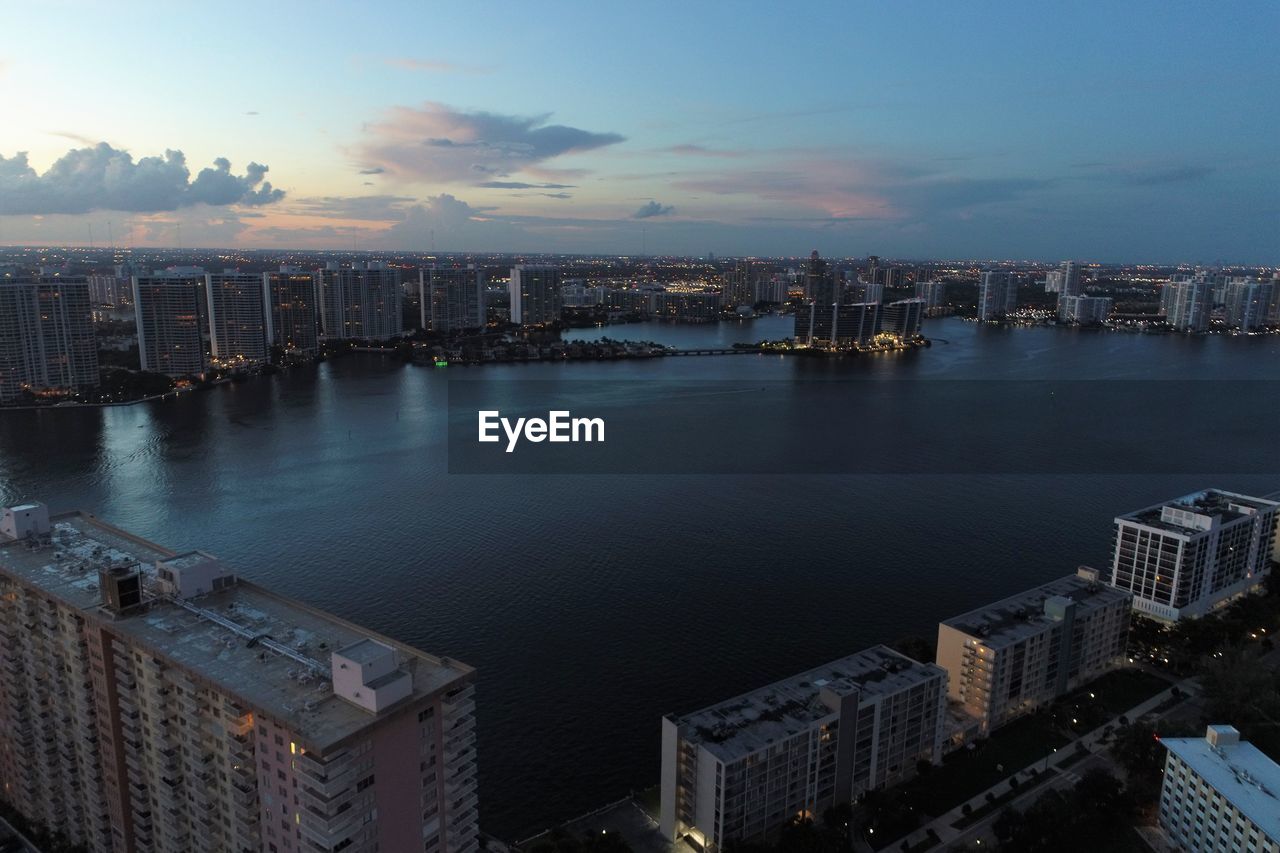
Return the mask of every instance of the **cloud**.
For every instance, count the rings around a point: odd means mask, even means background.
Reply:
[[[358,174],[363,175],[376,175],[384,173],[385,169],[379,166],[375,166],[359,170]]]
[[[462,73],[483,74],[490,73],[494,70],[492,66],[466,65],[443,60],[412,58],[393,58],[385,60],[388,65],[405,70],[444,73]]]
[[[554,189],[558,190],[563,189],[576,188],[573,184],[543,183],[539,184],[522,182],[508,181],[487,181],[474,185],[480,188],[499,189]]]
[[[681,144],[661,149],[666,153],[692,156],[726,158],[737,158],[745,156],[745,152],[725,149],[711,149],[695,144]]]
[[[669,205],[664,205],[651,199],[650,201],[637,210],[631,217],[635,219],[642,219],[668,215],[674,212],[674,207]]]
[[[361,147],[359,160],[379,163],[402,178],[443,183],[471,183],[481,176],[496,180],[562,155],[596,149],[621,142],[625,138],[615,133],[599,133],[562,125],[547,124],[551,114],[519,117],[487,112],[464,112],[440,103],[427,102],[421,108],[395,107],[383,119],[366,126],[367,138]]]
[[[234,174],[227,158],[217,158],[212,168],[201,169],[193,182],[182,151],[168,150],[163,157],[144,157],[135,162],[130,154],[104,142],[93,146],[70,150],[40,175],[30,165],[25,151],[8,158],[0,154],[0,214],[35,215],[112,210],[135,212],[169,211],[200,204],[215,206],[239,205],[254,206],[269,204],[280,200],[285,194],[263,179],[269,168],[250,161],[243,176]]]
[[[572,198],[572,194],[561,192],[555,193],[540,193],[541,196],[554,199],[567,199]]]
[[[244,115],[251,116],[258,116],[259,112],[255,110],[251,110],[249,111],[245,111]]]

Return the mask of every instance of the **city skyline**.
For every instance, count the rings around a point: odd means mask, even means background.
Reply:
[[[1280,81],[1266,51],[1280,11],[1261,3],[1216,10],[1136,4],[1051,10],[1005,6],[979,18],[966,10],[931,6],[897,9],[817,3],[784,20],[753,12],[731,17],[709,7],[604,7],[587,16],[570,4],[457,11],[384,4],[358,21],[300,14],[291,6],[228,9],[229,27],[190,27],[142,3],[129,15],[70,2],[21,12],[32,36],[0,51],[0,103],[10,120],[0,135],[0,244],[538,252],[694,255],[799,255],[813,247],[831,256],[1078,258],[1084,261],[1274,263],[1280,166],[1269,145],[1280,123],[1267,95]],[[173,47],[192,59],[196,73],[172,73]],[[126,52],[129,62],[100,62],[104,50]]]

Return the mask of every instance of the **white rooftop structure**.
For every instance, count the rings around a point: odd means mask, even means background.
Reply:
[[[1280,766],[1251,744],[1240,740],[1240,733],[1231,725],[1210,725],[1204,738],[1167,738],[1161,743],[1178,759],[1275,843],[1280,843]],[[1171,784],[1167,773],[1165,785]]]

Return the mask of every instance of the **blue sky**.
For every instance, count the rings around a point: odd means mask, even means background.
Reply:
[[[0,16],[11,34],[0,55],[0,243],[83,243],[111,232],[126,244],[189,246],[617,252],[806,254],[1048,259],[1279,262],[1280,208],[1280,65],[1274,59],[1280,7],[1273,3],[705,3],[687,2],[290,4],[3,3]]]

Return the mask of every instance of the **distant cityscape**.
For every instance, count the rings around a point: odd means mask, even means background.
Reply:
[[[1032,791],[1094,780],[1109,761],[1125,769],[1128,787],[1139,792],[1142,772],[1123,746],[1134,737],[1156,751],[1163,774],[1149,793],[1157,842],[1204,850],[1224,836],[1235,849],[1268,852],[1280,846],[1280,767],[1267,717],[1237,709],[1233,719],[1213,719],[1204,739],[1151,737],[1151,721],[1167,720],[1219,689],[1160,669],[1161,647],[1193,625],[1221,632],[1232,614],[1248,613],[1258,661],[1277,656],[1265,625],[1280,626],[1280,598],[1271,575],[1280,557],[1280,493],[1264,498],[1208,489],[1115,516],[1112,565],[1087,568],[940,622],[936,639],[908,652],[880,644],[696,711],[666,715],[660,722],[661,774],[654,799],[631,800],[582,820],[642,812],[641,825],[600,831],[621,849],[738,850],[784,840],[820,818],[852,850],[922,850],[1002,832],[996,811]],[[555,833],[518,843],[481,834],[474,710],[484,675],[457,661],[428,654],[256,585],[237,569],[202,551],[176,553],[82,512],[52,515],[45,504],[29,502],[4,509],[0,531],[0,781],[13,820],[82,850],[462,851],[555,849]],[[999,764],[988,779],[972,763],[1027,723],[1042,733],[1024,764]],[[894,797],[946,778],[959,785],[925,815],[894,811]],[[1075,732],[1073,749],[1049,749],[1057,726]],[[1231,724],[1238,723],[1272,751],[1270,758]]]
[[[1280,273],[1270,269],[1133,266],[891,262],[872,256],[856,259],[750,259],[547,256],[535,260],[504,256],[350,256],[316,253],[11,249],[0,254],[0,405],[105,404],[135,401],[358,349],[395,350],[403,359],[435,364],[662,356],[667,348],[625,338],[611,344],[574,345],[572,328],[646,321],[701,324],[749,320],[762,314],[794,314],[793,334],[786,339],[738,344],[777,353],[844,355],[927,345],[926,319],[952,315],[985,323],[1077,326],[1155,333],[1259,335],[1280,332]]]

